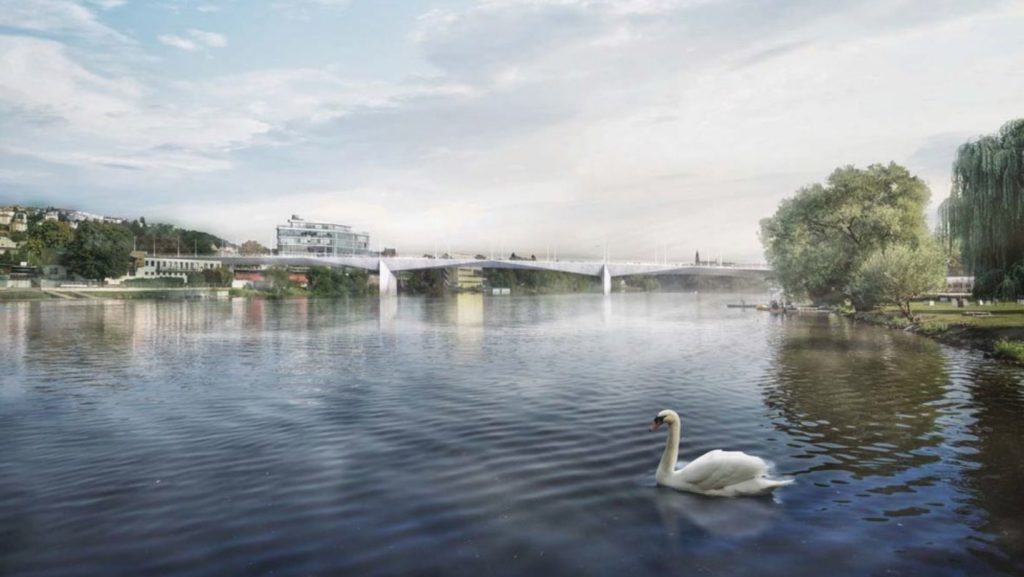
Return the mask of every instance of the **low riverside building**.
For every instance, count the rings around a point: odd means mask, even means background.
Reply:
[[[221,267],[221,263],[215,260],[193,259],[178,257],[151,257],[137,251],[132,254],[134,265],[134,271],[127,275],[119,278],[110,280],[110,284],[120,284],[127,280],[138,279],[180,278],[187,282],[189,273],[199,273],[209,269],[216,269]]]
[[[271,282],[267,279],[265,269],[257,270],[235,270],[233,277],[231,288],[263,290],[268,290],[272,288]],[[289,280],[297,286],[304,287],[308,286],[308,278],[305,274],[298,272],[289,272]]]
[[[445,280],[449,290],[464,292],[482,292],[485,279],[482,270],[477,268],[460,268],[447,268]]]
[[[286,224],[277,226],[277,254],[285,256],[304,256],[327,257],[369,255],[369,234],[365,232],[354,232],[350,226],[324,222],[308,221],[293,214]]]

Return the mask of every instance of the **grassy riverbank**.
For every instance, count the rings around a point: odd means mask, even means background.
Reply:
[[[972,305],[959,308],[949,303],[937,303],[933,306],[923,303],[913,303],[912,308],[915,319],[913,323],[903,317],[895,307],[867,313],[858,313],[854,316],[857,320],[918,333],[950,345],[978,349],[997,357],[1024,364],[1024,305],[1010,303],[984,306]]]
[[[0,291],[0,302],[32,300],[45,300],[53,297],[37,289],[5,289]]]
[[[152,288],[134,288],[102,287],[104,288],[58,289],[22,288],[14,289],[0,289],[0,302],[10,302],[52,300],[56,301],[69,300],[100,300],[105,299],[128,300],[180,300],[200,298],[215,298],[220,293],[227,297],[227,288]]]

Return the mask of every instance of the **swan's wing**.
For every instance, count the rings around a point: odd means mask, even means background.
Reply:
[[[704,490],[715,490],[719,489],[754,479],[766,474],[768,466],[763,459],[737,451],[729,451],[713,450],[694,460],[676,472],[676,477],[686,483]]]

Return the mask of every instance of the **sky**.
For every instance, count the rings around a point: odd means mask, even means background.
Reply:
[[[744,262],[762,261],[757,223],[802,186],[824,180],[835,167],[896,161],[924,179],[933,191],[931,209],[948,194],[950,168],[957,146],[1024,114],[1024,3],[1019,0],[444,0],[0,0],[0,204],[51,205],[206,230],[235,242],[253,239],[273,246],[276,226],[293,215],[345,224],[370,232],[372,248],[395,247],[404,255],[444,252],[596,258],[687,261],[700,249],[702,257]]]

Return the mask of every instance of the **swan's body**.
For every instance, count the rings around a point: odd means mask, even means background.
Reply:
[[[679,469],[675,469],[678,457],[681,424],[678,414],[670,410],[660,412],[651,427],[653,432],[666,422],[669,426],[669,432],[664,453],[656,473],[657,484],[679,490],[714,496],[734,497],[765,494],[794,481],[769,478],[769,464],[761,458],[737,451],[712,450]]]

